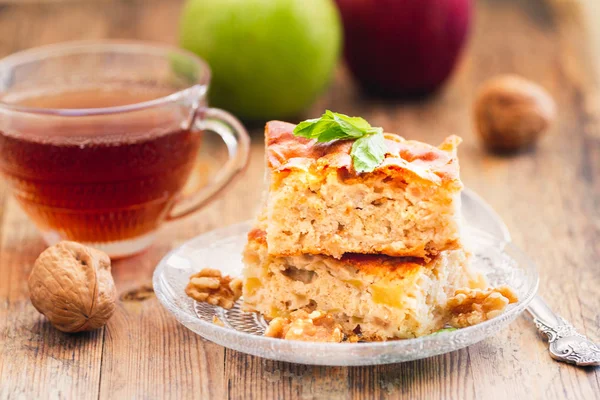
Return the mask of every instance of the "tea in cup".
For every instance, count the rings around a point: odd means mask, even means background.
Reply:
[[[61,240],[74,240],[103,250],[115,258],[137,253],[150,245],[159,226],[166,221],[182,217],[202,207],[243,170],[248,158],[249,138],[240,122],[225,111],[206,107],[206,95],[210,81],[210,71],[205,62],[186,51],[168,47],[126,42],[84,42],[50,46],[14,54],[0,61],[0,171],[8,182],[17,201],[37,226],[49,245]],[[212,182],[190,195],[182,196],[182,190],[196,165],[204,134],[219,134],[228,147],[229,159]]]

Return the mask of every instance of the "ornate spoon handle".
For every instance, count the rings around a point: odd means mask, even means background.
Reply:
[[[573,326],[567,321],[553,312],[540,296],[536,296],[529,305],[527,310],[532,316],[535,324],[539,331],[540,331],[548,336],[549,348],[550,353],[553,358],[559,361],[570,363],[580,366],[595,366],[600,365],[600,348],[584,336],[577,332]]]

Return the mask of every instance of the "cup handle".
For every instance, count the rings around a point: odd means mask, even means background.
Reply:
[[[248,162],[250,147],[250,139],[246,130],[239,120],[227,112],[216,108],[201,108],[196,111],[192,124],[193,129],[204,131],[212,131],[220,136],[228,149],[228,160],[212,182],[190,194],[179,198],[171,209],[165,220],[170,221],[184,217],[196,211],[208,203],[238,175],[244,170]]]

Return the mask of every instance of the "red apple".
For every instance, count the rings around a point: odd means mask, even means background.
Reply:
[[[345,34],[344,55],[350,70],[354,76],[365,89],[382,94],[398,96],[426,95],[438,89],[451,74],[465,41],[470,24],[472,4],[472,0],[336,0],[341,12]]]

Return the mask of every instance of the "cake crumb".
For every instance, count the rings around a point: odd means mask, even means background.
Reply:
[[[334,319],[331,315],[321,311],[313,311],[310,314],[302,310],[298,310],[291,313],[289,318],[279,317],[272,320],[265,332],[264,336],[283,339],[319,342],[341,342],[343,338],[342,328],[340,324],[336,323]]]
[[[347,337],[345,341],[351,343],[358,343],[361,339],[361,337],[355,334],[352,334]]]

